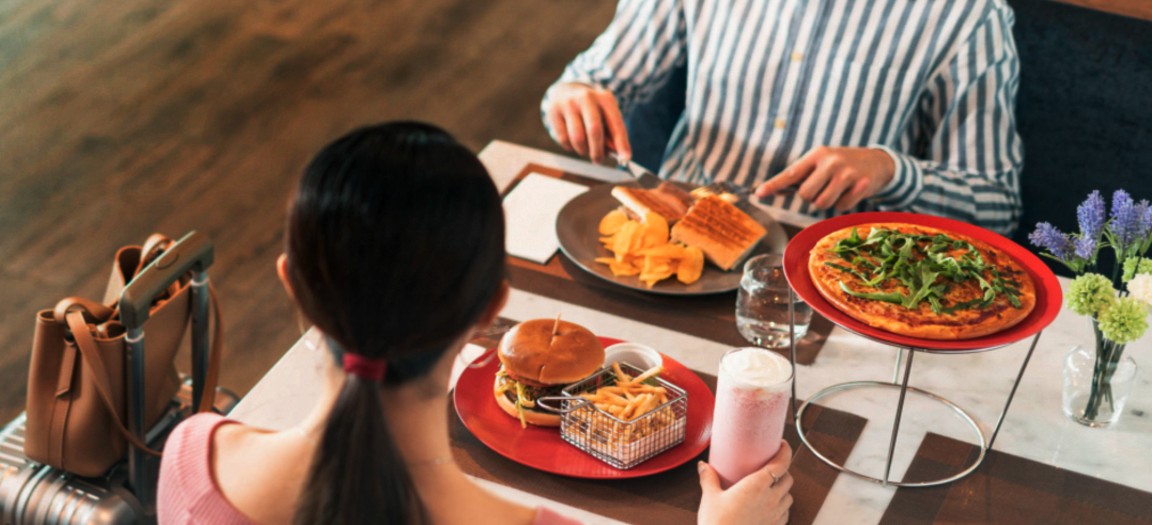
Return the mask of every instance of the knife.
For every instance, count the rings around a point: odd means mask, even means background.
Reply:
[[[636,180],[642,188],[651,189],[658,187],[663,180],[647,169],[628,158],[627,159],[615,152],[612,152],[608,154],[617,162],[618,168],[628,171]]]

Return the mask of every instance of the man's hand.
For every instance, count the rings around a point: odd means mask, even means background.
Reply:
[[[869,148],[821,146],[813,149],[776,176],[768,180],[757,188],[755,196],[766,197],[790,187],[797,187],[796,195],[822,211],[834,206],[837,211],[847,211],[856,206],[860,201],[877,193],[889,183],[894,176],[895,166],[890,156],[882,150]]]
[[[698,512],[698,523],[705,525],[717,524],[732,525],[763,524],[782,525],[787,523],[793,499],[789,492],[794,482],[788,471],[792,458],[792,450],[786,442],[782,442],[780,449],[765,467],[745,477],[726,490],[721,489],[719,477],[709,464],[702,462],[698,464],[701,488],[703,493]]]
[[[631,150],[623,118],[614,95],[608,90],[577,83],[563,83],[555,87],[546,110],[555,140],[565,149],[590,158],[594,163],[602,163],[607,153],[606,146],[617,152],[622,158],[631,159]]]

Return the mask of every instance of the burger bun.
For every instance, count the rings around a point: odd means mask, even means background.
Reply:
[[[507,371],[527,384],[550,385],[573,383],[594,373],[604,365],[605,352],[602,343],[591,331],[577,324],[553,319],[536,319],[522,322],[505,334],[500,342],[498,356]]]

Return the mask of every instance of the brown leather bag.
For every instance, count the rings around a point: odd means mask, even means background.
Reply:
[[[27,394],[27,425],[24,452],[30,459],[82,476],[100,476],[126,455],[129,443],[155,454],[126,425],[128,414],[127,384],[128,356],[125,328],[119,319],[117,302],[124,287],[172,242],[168,237],[153,235],[144,246],[125,246],[117,252],[103,304],[73,296],[60,301],[55,308],[37,312]],[[174,363],[191,319],[191,283],[186,275],[170,286],[151,306],[148,320],[143,323],[146,339],[144,397],[145,402],[144,419],[148,429],[163,415],[179,388],[179,378]],[[218,308],[212,304],[215,326],[210,361],[203,392],[214,393],[218,364],[221,327]],[[202,395],[200,410],[210,409],[213,395]]]

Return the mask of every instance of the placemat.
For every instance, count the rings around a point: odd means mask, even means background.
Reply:
[[[883,523],[917,524],[938,523],[972,523],[1015,524],[1021,523],[1072,524],[1095,523],[1122,524],[1152,523],[1152,494],[1129,487],[1038,462],[991,450],[979,468],[967,477],[942,487],[897,490],[883,517]],[[969,464],[977,455],[979,447],[930,432],[922,443],[905,477],[905,481],[935,479],[955,473],[959,467]]]
[[[701,495],[695,462],[707,459],[707,452],[677,468],[652,476],[620,480],[594,480],[564,477],[529,468],[493,452],[471,434],[456,415],[454,405],[449,405],[451,443],[455,459],[466,473],[621,521],[634,524],[652,524],[667,525],[696,523],[696,510]],[[786,431],[786,438],[796,453],[791,470],[795,483],[791,493],[794,499],[790,522],[794,525],[812,523],[838,473],[809,452],[798,440],[793,424],[789,422]],[[811,425],[809,439],[817,441],[821,450],[842,461],[850,453],[866,422],[865,418],[814,405],[806,415],[806,426]],[[705,374],[699,374],[710,388],[715,391],[716,377]]]
[[[589,274],[559,253],[544,265],[513,257],[507,258],[511,285],[518,289],[692,335],[732,346],[745,346],[749,344],[736,330],[735,309],[736,292],[699,296],[674,297],[650,294],[613,285]],[[815,312],[808,333],[797,345],[796,362],[808,366],[814,362],[832,330],[833,324]],[[511,190],[517,182],[530,173],[538,173],[588,185],[603,184],[597,180],[535,164],[528,164],[504,191]],[[784,223],[785,229],[791,237],[799,230],[795,227]],[[572,281],[581,286],[571,286]]]

